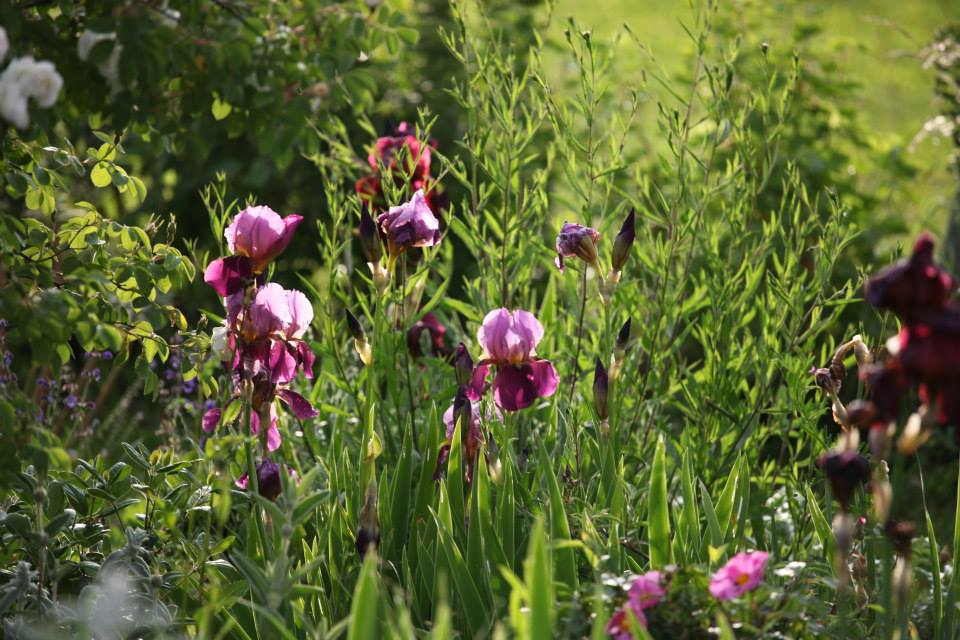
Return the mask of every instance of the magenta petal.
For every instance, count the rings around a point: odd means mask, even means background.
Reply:
[[[555,393],[559,380],[551,362],[543,360],[518,365],[499,365],[494,381],[494,398],[498,406],[507,411],[515,411],[529,407],[540,397],[547,397]]]
[[[320,413],[301,395],[288,389],[284,389],[277,393],[278,397],[288,405],[295,416],[301,420],[305,420],[314,418]]]
[[[267,433],[267,451],[272,452],[279,448],[282,440],[280,433],[277,427],[276,417],[275,416]]]
[[[242,490],[246,490],[248,487],[249,477],[248,473],[244,473],[235,481],[235,485]]]
[[[466,391],[467,398],[472,401],[476,401],[480,400],[487,387],[486,379],[488,377],[491,365],[480,363],[474,370],[469,384]]]
[[[275,257],[284,251],[291,241],[295,231],[303,219],[303,216],[296,214],[290,214],[283,218],[283,222],[284,228],[279,239],[271,252]]]
[[[252,267],[249,259],[242,256],[231,256],[212,261],[206,268],[204,274],[204,281],[216,290],[220,296],[227,296],[242,290],[246,281],[252,274]]]
[[[207,410],[203,415],[202,420],[202,428],[207,433],[213,433],[219,423],[222,413],[220,407]]]
[[[313,377],[313,368],[315,360],[315,356],[309,346],[306,342],[300,341],[297,346],[297,349],[301,367],[306,378],[311,380]]]
[[[287,384],[293,380],[296,374],[298,361],[295,354],[296,350],[283,341],[275,340],[271,344],[269,360],[271,382],[274,384]]]

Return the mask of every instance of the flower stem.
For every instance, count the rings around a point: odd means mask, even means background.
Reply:
[[[251,512],[256,522],[256,530],[260,546],[265,558],[266,554],[265,531],[261,512],[256,498],[259,494],[259,489],[253,452],[251,444],[252,408],[248,395],[244,410],[245,416],[245,450],[248,479],[247,488],[250,499]],[[267,427],[261,424],[261,431],[265,433]]]
[[[574,360],[573,361],[573,373],[567,401],[568,412],[570,411],[574,392],[578,378],[579,370],[579,360],[581,349],[586,300],[587,280],[587,267],[584,266],[581,280],[580,295],[580,306],[576,333],[577,337]]]

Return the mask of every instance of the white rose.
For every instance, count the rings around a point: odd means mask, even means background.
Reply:
[[[0,62],[4,59],[9,49],[9,42],[7,34],[4,28],[0,25]]]
[[[115,42],[110,54],[103,62],[98,64],[98,71],[107,81],[114,93],[120,90],[118,67],[122,48],[121,44]],[[117,39],[115,33],[103,33],[90,30],[86,30],[79,35],[77,47],[78,57],[82,60],[87,60],[93,48],[101,41]]]
[[[78,56],[81,60],[86,61],[91,51],[96,44],[102,41],[115,38],[115,33],[103,33],[90,30],[86,30],[79,35],[77,47]]]
[[[37,62],[30,56],[13,59],[0,77],[0,83],[6,86],[6,91],[12,91],[15,87],[17,92],[26,98],[33,98],[41,108],[50,108],[56,101],[63,84],[62,76],[57,72],[53,63],[46,61]]]
[[[49,108],[54,105],[63,86],[63,77],[57,72],[53,63],[48,61],[42,61],[34,64],[28,76],[26,84],[21,86],[24,94],[34,99],[41,108]]]
[[[27,105],[27,97],[21,93],[19,85],[5,80],[0,75],[0,116],[20,129],[26,129],[29,125],[29,115]]]

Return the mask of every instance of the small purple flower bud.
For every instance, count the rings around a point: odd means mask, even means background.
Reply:
[[[600,358],[596,358],[593,387],[595,408],[601,421],[606,421],[609,415],[608,400],[609,382],[607,370]]]
[[[363,252],[369,263],[376,263],[380,262],[382,255],[382,243],[379,230],[377,225],[370,213],[366,205],[364,205],[361,211],[361,215],[359,227],[359,231],[361,246]]]
[[[73,409],[77,407],[78,401],[77,397],[73,394],[69,394],[65,399],[64,403],[68,408]]]
[[[11,365],[13,358],[13,356],[11,352],[8,351],[4,353],[3,358],[3,362],[5,366],[5,367],[9,367]]]
[[[474,362],[469,352],[464,344],[460,343],[455,352],[452,362],[455,372],[455,377],[459,386],[465,386],[470,384],[472,378],[474,366]]]
[[[105,360],[111,360],[113,357],[113,353],[109,350],[103,350],[105,351],[101,352],[100,357]]]
[[[208,399],[204,402],[204,408],[205,410],[209,410],[214,408],[218,405],[217,404],[216,400],[212,398]]]
[[[6,329],[9,325],[8,321],[6,319],[0,318],[0,329]]]
[[[636,236],[635,229],[635,210],[631,209],[615,239],[612,252],[612,266],[614,270],[619,271],[623,268],[629,256],[629,253]]]
[[[36,385],[39,386],[46,386],[48,381],[45,377],[41,376],[39,376],[36,381]]]

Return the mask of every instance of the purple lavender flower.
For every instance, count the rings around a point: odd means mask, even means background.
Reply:
[[[105,360],[111,360],[113,357],[113,353],[109,350],[105,350],[101,352],[100,357]]]
[[[64,403],[68,408],[73,409],[77,408],[78,402],[78,398],[73,394],[69,394],[64,401]]]

